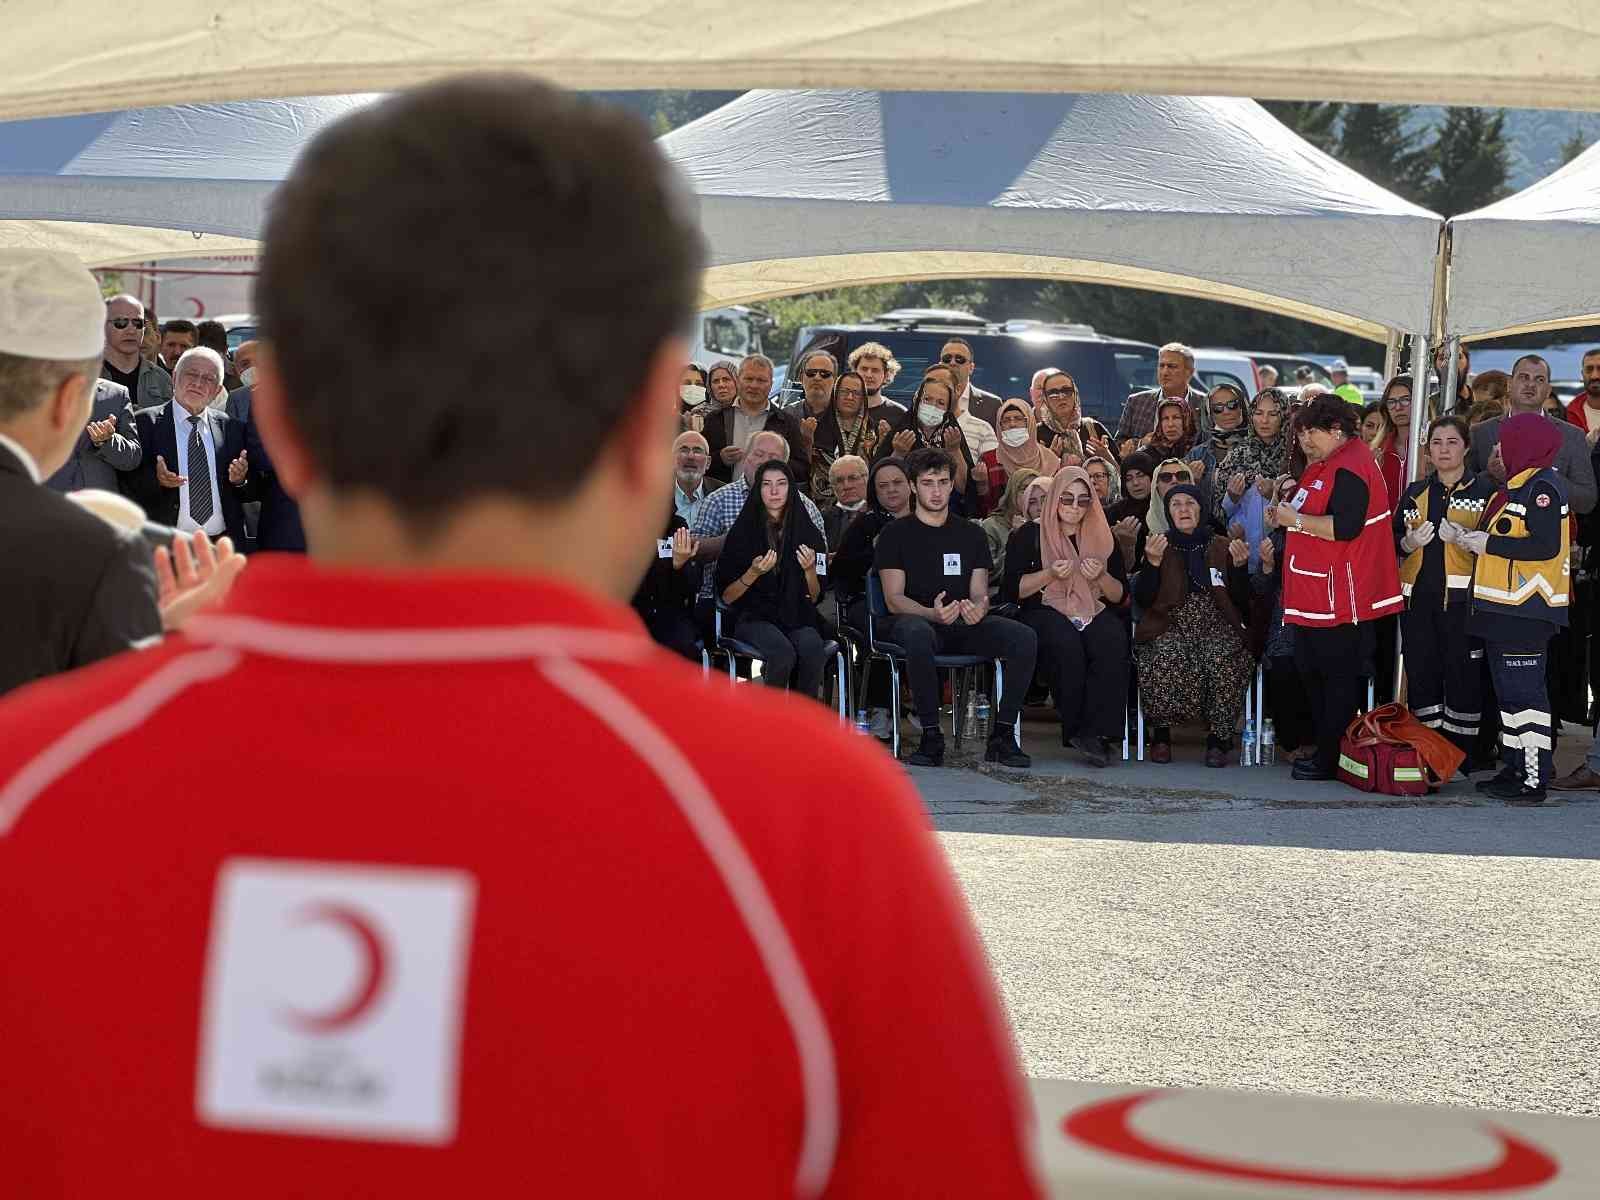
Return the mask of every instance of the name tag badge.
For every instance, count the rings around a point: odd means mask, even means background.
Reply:
[[[827,574],[827,555],[818,551],[816,555],[815,571],[819,577],[825,577]]]
[[[1211,582],[1214,587],[1221,587],[1225,584],[1222,571],[1215,567],[1210,567],[1210,578]]]
[[[958,576],[962,575],[961,555],[957,553],[944,554],[944,576]]]
[[[663,559],[669,559],[673,557],[673,544],[671,539],[658,539],[657,545],[658,549],[658,558]]]
[[[1300,488],[1294,497],[1290,502],[1291,507],[1295,509],[1297,512],[1302,510],[1309,497],[1306,489]]]

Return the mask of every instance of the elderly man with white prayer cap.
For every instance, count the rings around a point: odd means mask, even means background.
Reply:
[[[168,624],[238,571],[217,572],[209,546],[201,547],[211,585],[203,594],[187,544],[177,553],[180,568],[176,578],[165,548],[155,558],[145,538],[40,483],[68,463],[89,423],[104,342],[104,304],[94,278],[69,255],[36,250],[0,250],[0,557],[7,565],[0,597],[0,692],[158,640],[163,628],[163,600],[184,602],[168,613]],[[115,503],[120,498],[93,493]]]

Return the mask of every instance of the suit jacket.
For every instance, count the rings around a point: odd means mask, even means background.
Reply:
[[[163,487],[156,479],[156,458],[161,457],[170,471],[178,471],[177,431],[173,413],[176,404],[168,404],[155,408],[141,408],[134,416],[143,453],[138,469],[120,475],[124,493],[141,505],[150,521],[169,526],[178,524],[180,489]],[[246,545],[246,530],[242,504],[257,497],[258,482],[254,462],[243,486],[228,482],[228,466],[246,449],[243,424],[220,410],[207,408],[202,415],[210,424],[217,457],[215,472],[220,494],[217,498],[227,535],[238,549]]]
[[[998,413],[1001,402],[1000,396],[970,385],[970,392],[966,408],[968,412],[997,428],[998,422]]]
[[[1562,443],[1552,466],[1567,484],[1569,505],[1573,515],[1585,515],[1595,508],[1598,493],[1595,472],[1586,438],[1582,429],[1565,421],[1554,421],[1561,433]],[[1469,468],[1474,474],[1485,470],[1498,442],[1498,430],[1504,418],[1496,418],[1480,425],[1472,431],[1470,462]]]
[[[142,454],[134,419],[134,410],[128,388],[101,378],[96,383],[90,420],[95,422],[114,417],[117,422],[117,431],[103,444],[95,446],[86,429],[80,436],[72,456],[64,466],[46,481],[49,487],[64,492],[87,488],[97,488],[115,492],[119,490],[118,472],[134,470],[140,465]]]
[[[137,394],[131,397],[136,409],[155,407],[173,400],[174,395],[173,377],[162,367],[155,363],[142,360],[137,377]]]
[[[707,475],[725,484],[732,482],[733,468],[721,461],[721,452],[732,443],[734,407],[716,411],[707,417],[702,432],[710,448],[711,460]],[[770,404],[765,429],[782,435],[790,446],[790,463],[796,465],[803,490],[809,483],[809,478],[803,467],[808,460],[806,449],[800,435],[799,418],[789,411]]]
[[[1116,437],[1118,443],[1131,439],[1137,441],[1154,431],[1159,410],[1159,402],[1163,395],[1159,387],[1133,393],[1127,399],[1117,428]],[[1208,434],[1211,426],[1208,393],[1191,384],[1186,394],[1196,419],[1197,431]]]
[[[230,393],[225,412],[242,424],[252,474],[255,478],[254,491],[260,502],[260,513],[252,549],[305,553],[307,546],[297,502],[283,489],[253,419],[252,388],[246,387]]]
[[[49,488],[35,483],[22,462],[7,448],[0,446],[0,553],[7,564],[5,586],[0,589],[0,693],[37,679],[91,663],[158,637],[161,631],[156,580],[149,545],[136,534],[123,531]]]

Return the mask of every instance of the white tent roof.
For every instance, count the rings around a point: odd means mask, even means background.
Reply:
[[[843,87],[944,76],[948,87],[975,90],[1159,92],[1547,107],[1600,107],[1600,76],[1580,69],[1600,51],[1598,0],[1531,6],[1524,0],[1395,0],[1379,5],[1211,0],[1187,4],[1107,4],[1099,0],[748,0],[658,0],[582,5],[566,0],[471,0],[445,8],[422,0],[272,0],[167,0],[133,10],[97,0],[55,0],[47,9],[19,3],[6,23],[6,70],[0,74],[0,119],[215,100],[389,89],[454,70],[522,68],[577,88]]]
[[[661,139],[697,191],[712,254],[704,301],[710,306],[882,279],[1010,275],[1121,283],[1246,304],[1382,339],[1386,329],[1428,328],[1440,218],[1380,188],[1304,142],[1252,101],[1219,98],[755,91]]]
[[[1548,177],[1499,202],[1452,220],[1447,331],[1469,336],[1600,323],[1600,276],[1591,268],[1600,256],[1600,146],[1595,146]]]
[[[164,257],[219,254],[251,249],[258,234],[268,194],[287,174],[299,150],[322,126],[375,98],[364,95],[178,106],[0,124],[0,244],[65,249],[92,266]]]

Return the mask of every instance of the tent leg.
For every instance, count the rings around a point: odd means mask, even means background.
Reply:
[[[1456,409],[1456,397],[1459,381],[1459,361],[1460,337],[1452,334],[1444,340],[1445,358],[1445,366],[1441,381],[1440,401],[1438,415]],[[1465,417],[1467,413],[1463,412],[1458,415]]]
[[[1385,384],[1399,372],[1402,359],[1401,355],[1404,336],[1400,330],[1390,330],[1386,341],[1383,373]]]

